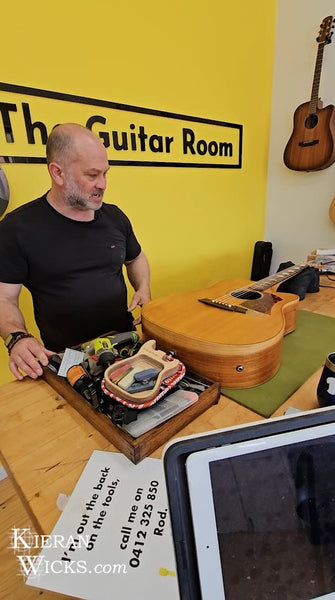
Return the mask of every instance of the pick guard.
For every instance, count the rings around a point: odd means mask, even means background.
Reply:
[[[265,314],[271,314],[272,309],[275,304],[282,301],[281,297],[273,293],[263,293],[262,297],[258,299],[254,300],[246,300],[240,304],[249,310],[251,310]]]

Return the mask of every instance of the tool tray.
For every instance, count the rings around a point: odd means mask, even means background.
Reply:
[[[199,396],[198,400],[193,404],[178,414],[135,439],[129,433],[112,423],[110,417],[103,413],[96,410],[88,401],[69,385],[65,379],[52,372],[48,367],[44,367],[44,378],[51,387],[64,399],[83,417],[112,444],[130,460],[136,464],[151,454],[167,442],[187,425],[213,405],[218,402],[220,394],[220,383],[213,383],[200,376],[194,375],[198,379],[210,385]]]

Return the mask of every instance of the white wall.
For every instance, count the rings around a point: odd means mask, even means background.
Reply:
[[[335,226],[329,218],[329,207],[335,195],[335,163],[326,169],[320,171],[306,172],[293,171],[287,168],[283,161],[283,153],[293,128],[293,115],[296,108],[301,104],[310,100],[316,56],[318,47],[316,40],[322,20],[329,15],[335,15],[334,0],[278,0],[273,89],[271,129],[268,171],[267,203],[264,239],[273,243],[273,254],[271,272],[276,271],[280,262],[291,260],[296,263],[306,260],[310,251],[316,248],[335,248]],[[325,46],[319,93],[324,105],[335,104],[335,34],[331,43]]]

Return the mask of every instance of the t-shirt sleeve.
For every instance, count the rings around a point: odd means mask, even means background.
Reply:
[[[128,217],[123,213],[122,213],[125,226],[126,226],[126,250],[125,263],[134,260],[140,254],[141,250],[141,246],[138,241],[133,230],[131,223]]]
[[[0,281],[4,283],[22,284],[25,285],[27,279],[28,269],[27,259],[23,256],[19,241],[19,232],[15,225],[15,220],[8,216],[6,216],[0,223]]]

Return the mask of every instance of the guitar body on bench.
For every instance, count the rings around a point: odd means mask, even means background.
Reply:
[[[142,306],[142,331],[145,339],[155,339],[159,348],[166,351],[174,350],[190,370],[230,388],[248,388],[264,383],[276,373],[280,365],[283,336],[295,329],[299,298],[294,294],[276,292],[273,286],[297,274],[309,265],[297,265],[256,282],[245,280],[226,280],[206,289],[174,294],[156,299]]]

